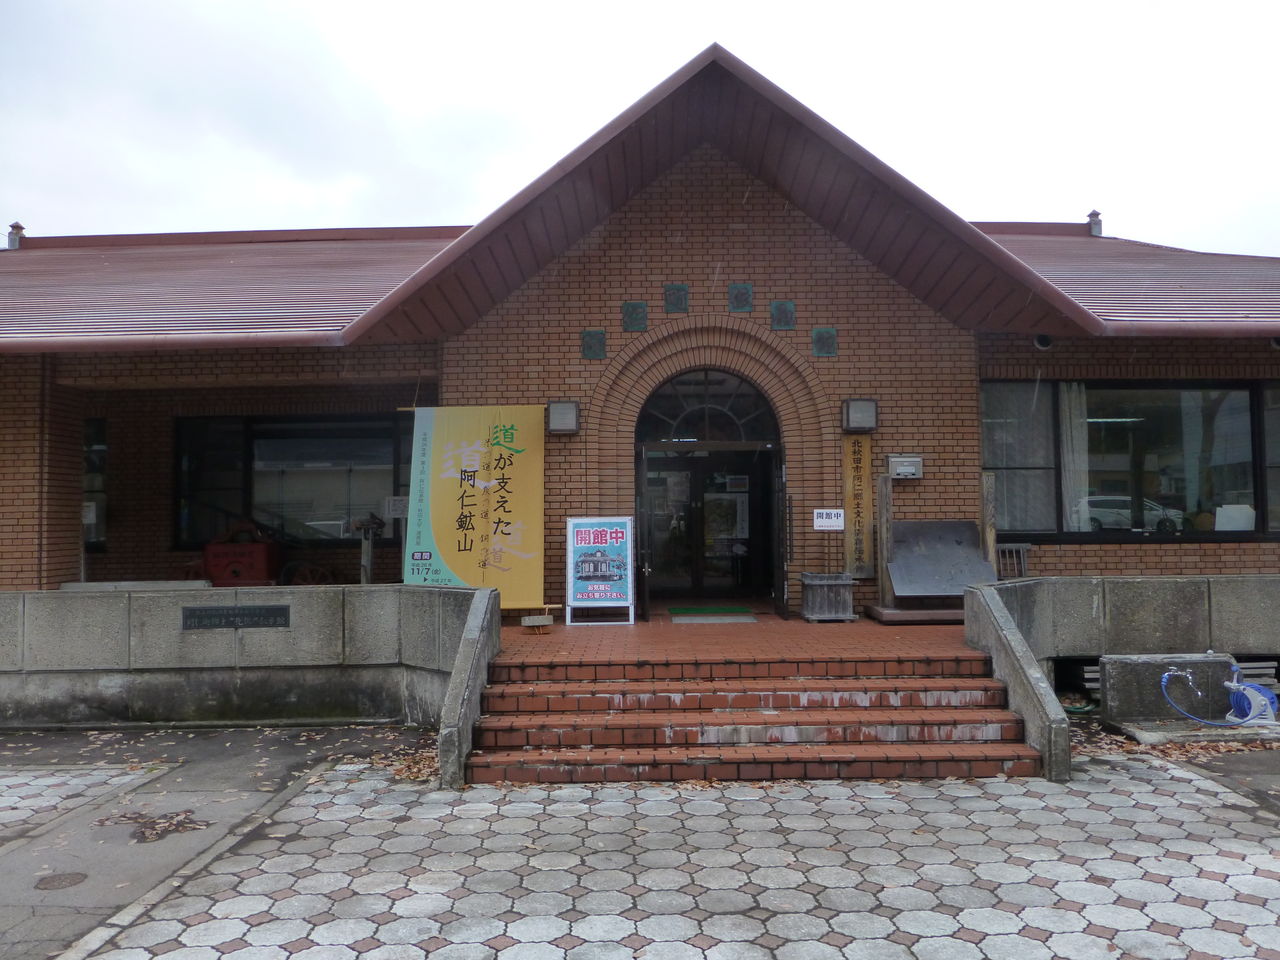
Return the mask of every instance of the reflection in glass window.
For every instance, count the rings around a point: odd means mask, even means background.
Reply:
[[[1256,529],[1250,408],[1248,390],[1210,387],[1194,389],[1097,388],[1069,382],[1059,392],[1064,531],[1125,530],[1162,533],[1252,530]]]
[[[351,524],[373,513],[382,515],[384,499],[394,491],[393,439],[386,423],[354,422],[339,424],[325,423],[307,424],[267,423],[255,425],[253,444],[252,515],[255,522],[295,538],[310,540],[355,539],[358,535]]]
[[[359,419],[297,419],[195,418],[179,421],[177,438],[179,484],[177,542],[186,547],[206,543],[247,518],[292,540],[319,542],[353,540],[360,536],[353,524],[372,513],[382,516],[386,496],[407,494],[412,423],[409,416]]]

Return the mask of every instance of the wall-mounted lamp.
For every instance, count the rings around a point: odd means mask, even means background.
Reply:
[[[548,403],[547,428],[549,434],[576,434],[580,431],[579,412],[579,405],[577,401],[552,401]]]
[[[877,401],[873,399],[844,399],[842,403],[842,430],[846,433],[868,433],[874,431],[877,427]]]

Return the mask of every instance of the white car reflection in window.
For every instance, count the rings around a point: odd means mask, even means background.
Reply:
[[[1080,502],[1079,509],[1082,516],[1087,515],[1089,529],[1096,531],[1104,529],[1136,529],[1132,522],[1132,499],[1121,496],[1094,496]],[[1169,508],[1148,499],[1143,501],[1143,525],[1141,529],[1166,533],[1174,532],[1182,528],[1183,512]]]

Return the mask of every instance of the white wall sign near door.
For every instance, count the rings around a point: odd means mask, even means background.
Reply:
[[[821,509],[814,510],[813,529],[821,531],[843,531],[845,527],[843,509]]]

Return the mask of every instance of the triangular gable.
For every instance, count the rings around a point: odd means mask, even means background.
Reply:
[[[716,44],[711,46],[507,203],[443,251],[343,331],[343,342],[405,342],[449,336],[471,325],[699,145],[710,144],[773,189],[925,303],[962,328],[996,332],[1041,332],[1065,335],[1106,333],[1105,323],[999,245],[871,155],[852,140]]]

